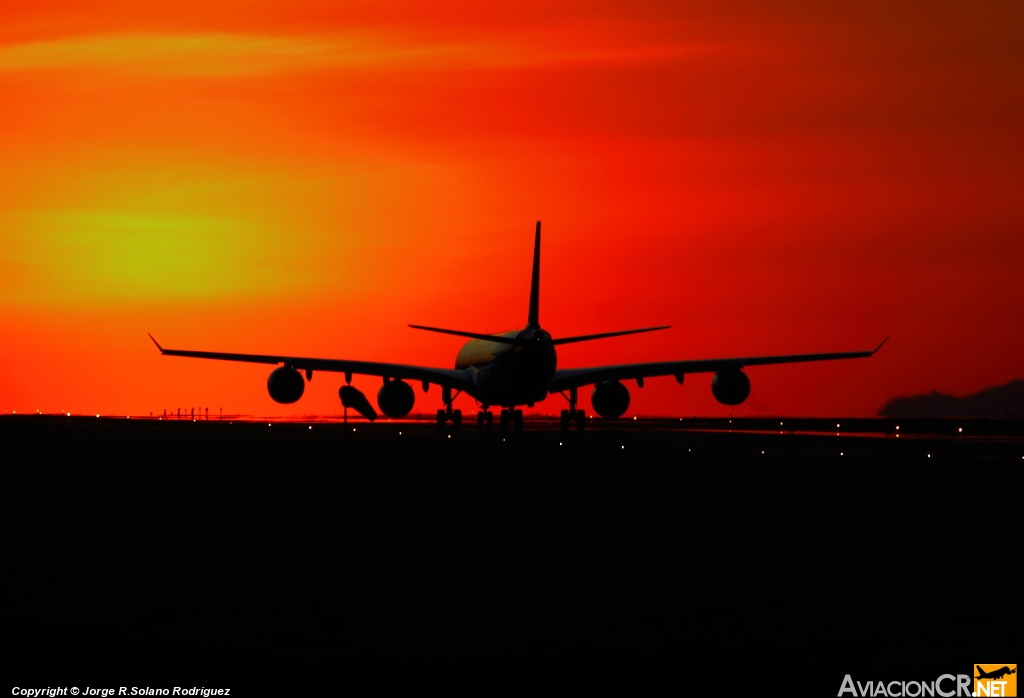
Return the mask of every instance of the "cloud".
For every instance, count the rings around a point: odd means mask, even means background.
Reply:
[[[85,37],[11,45],[0,49],[0,72],[7,72],[62,68],[114,68],[134,73],[193,76],[256,74],[274,70],[286,70],[347,62],[352,65],[384,61],[386,57],[368,47],[347,41],[282,37],[266,37],[208,33],[204,34],[167,34]]]
[[[134,74],[198,77],[242,76],[294,70],[362,68],[432,70],[499,69],[582,62],[619,62],[633,60],[659,60],[718,51],[723,47],[696,42],[681,43],[664,40],[650,45],[600,43],[589,35],[576,36],[574,45],[557,42],[548,34],[510,34],[488,40],[425,38],[397,33],[363,33],[302,36],[266,36],[226,33],[95,35],[0,46],[0,73],[52,69],[113,69]]]
[[[1009,418],[1024,416],[1024,379],[1016,379],[1004,385],[986,388],[975,393],[960,397],[935,391],[925,394],[897,397],[889,400],[879,411],[880,416],[891,417],[951,418],[955,417],[974,418]]]

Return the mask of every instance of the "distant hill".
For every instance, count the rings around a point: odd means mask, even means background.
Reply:
[[[960,397],[935,391],[925,394],[897,397],[890,400],[878,411],[881,417],[964,418],[1015,418],[1024,417],[1024,379],[1016,379],[1004,385],[986,388],[975,393]]]

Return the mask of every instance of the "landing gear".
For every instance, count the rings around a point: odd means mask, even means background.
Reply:
[[[436,416],[438,428],[443,428],[446,423],[450,422],[453,428],[457,430],[461,428],[462,420],[462,410],[452,408],[454,397],[450,387],[443,387],[442,392],[442,400],[445,405],[445,409],[439,409]]]
[[[451,410],[439,409],[437,412],[437,426],[442,429],[449,421],[455,429],[461,428],[462,420],[462,411],[458,409]]]
[[[567,431],[574,422],[578,431],[584,431],[586,423],[586,415],[584,411],[576,409],[578,397],[577,387],[569,388],[569,394],[566,398],[569,403],[569,408],[560,412],[560,426],[563,431]]]
[[[507,431],[512,424],[516,431],[522,431],[523,427],[523,414],[521,409],[502,409],[500,415],[500,427],[502,431]]]
[[[560,414],[560,426],[563,431],[568,431],[574,422],[577,430],[581,431],[585,429],[586,419],[586,413],[582,410],[562,410]]]
[[[489,430],[493,429],[493,416],[489,409],[486,409],[477,413],[478,430],[483,430],[485,429]]]

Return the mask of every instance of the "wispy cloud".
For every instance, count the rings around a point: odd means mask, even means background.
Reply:
[[[555,41],[549,32],[542,35],[516,34],[482,41],[462,40],[430,42],[397,34],[308,36],[262,36],[220,33],[90,36],[15,44],[0,47],[0,73],[54,69],[107,69],[133,74],[194,77],[240,76],[309,69],[392,68],[435,70],[515,68],[559,63],[643,60],[660,60],[716,50],[714,46],[665,42],[604,44],[596,38],[575,36],[573,43]]]

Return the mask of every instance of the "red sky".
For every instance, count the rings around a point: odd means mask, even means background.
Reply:
[[[544,221],[541,323],[556,336],[671,323],[669,332],[561,347],[559,365],[869,349],[891,332],[891,342],[872,360],[751,369],[751,399],[731,410],[713,401],[707,375],[652,380],[632,394],[631,415],[872,415],[891,396],[936,390],[962,394],[1024,376],[1019,350],[1024,343],[1024,90],[1024,7],[1020,3],[596,2],[481,3],[345,2],[41,2],[5,4],[0,25],[0,286],[0,409],[141,414],[198,405],[251,414],[336,414],[341,376],[318,373],[295,406],[277,406],[265,392],[267,367],[160,357],[145,333],[169,347],[451,365],[461,340],[407,329],[410,322],[480,331],[510,330],[525,324],[533,224]],[[421,393],[415,411],[436,410],[440,392]],[[375,395],[379,379],[356,377],[354,384]],[[555,395],[537,409],[555,413],[565,403]]]

